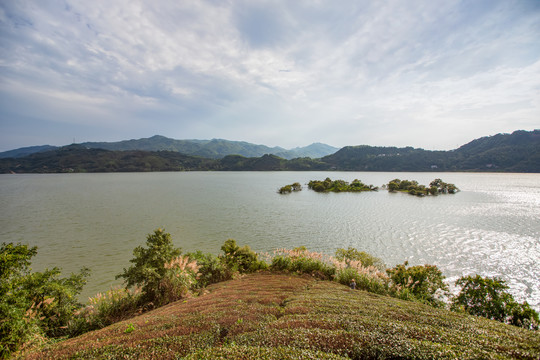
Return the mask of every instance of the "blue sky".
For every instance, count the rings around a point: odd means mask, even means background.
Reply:
[[[410,146],[432,149],[453,149],[477,137],[522,129],[531,131],[540,127],[540,1],[503,0],[349,1],[256,1],[180,0],[50,1],[0,0],[0,151],[26,146],[46,144],[59,145],[88,141],[112,141],[161,135],[179,139],[201,139],[222,138],[288,148],[322,142],[338,147],[349,145]]]

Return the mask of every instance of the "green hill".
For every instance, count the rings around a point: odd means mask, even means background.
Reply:
[[[348,171],[496,171],[519,172],[540,172],[540,130],[532,131],[516,131],[511,134],[500,134],[493,136],[480,138],[451,151],[432,151],[408,147],[403,148],[389,147],[353,146],[344,147],[335,153],[321,158],[321,161],[330,165],[332,169]]]
[[[122,322],[47,347],[23,357],[29,359],[214,359],[218,358],[237,359],[438,359],[538,359],[540,355],[540,333],[477,317],[448,311],[421,304],[350,289],[334,282],[317,280],[310,276],[298,276],[282,274],[259,273],[209,286],[202,295],[176,302]]]
[[[233,141],[221,139],[203,140],[177,140],[158,135],[147,138],[114,142],[93,142],[81,143],[82,146],[90,148],[97,148],[120,151],[130,150],[153,151],[175,151],[183,154],[204,157],[214,159],[219,159],[229,155],[240,155],[246,157],[260,157],[266,154],[273,154],[286,159],[309,156],[315,158],[324,156],[333,153],[339,149],[327,145],[318,143],[303,147],[289,150],[279,147],[270,147],[263,145],[259,145],[241,141]]]
[[[147,138],[135,139],[116,142],[88,142],[72,145],[78,145],[84,148],[99,149],[114,151],[145,151],[149,152],[166,151],[178,152],[185,155],[198,156],[213,159],[220,159],[228,155],[240,155],[246,157],[258,157],[268,154],[273,154],[286,159],[290,159],[300,157],[305,157],[318,158],[335,152],[339,149],[325,144],[315,143],[305,147],[298,147],[289,150],[279,147],[270,147],[263,145],[259,145],[241,141],[231,141],[222,139],[202,140],[177,140],[158,135]],[[23,157],[34,153],[57,149],[58,147],[47,145],[42,146],[37,146],[21,148],[4,152],[0,152],[0,158],[14,158]]]
[[[224,140],[174,140],[159,136],[146,139],[132,140],[116,143],[86,143],[86,145],[73,145],[20,157],[0,158],[0,173],[97,172],[145,171],[221,170],[228,171],[276,171],[280,170],[301,171],[315,170],[412,172],[475,171],[524,172],[540,173],[540,130],[528,131],[517,131],[511,134],[503,134],[477,139],[453,151],[432,151],[410,147],[400,148],[395,147],[347,146],[332,154],[319,158],[315,158],[304,156],[290,159],[270,153],[278,149],[242,142],[232,142]],[[316,144],[308,147],[292,149],[297,155],[304,154],[304,150],[310,153],[333,150],[323,144]]]

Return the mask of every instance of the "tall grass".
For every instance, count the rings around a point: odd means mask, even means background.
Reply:
[[[99,293],[94,296],[89,298],[87,305],[75,312],[73,317],[68,326],[70,335],[74,336],[92,330],[99,329],[117,322],[131,317],[143,311],[140,305],[141,288],[137,288],[130,290],[120,287],[115,287],[104,293]]]
[[[304,247],[291,250],[287,249],[279,249],[275,251],[271,261],[270,269],[280,271],[289,271],[301,274],[310,274],[319,278],[329,280],[333,278],[336,272],[335,258],[322,253],[308,251]]]

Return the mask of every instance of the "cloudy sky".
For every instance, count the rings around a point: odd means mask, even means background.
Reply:
[[[58,1],[0,0],[0,151],[26,146],[46,144],[59,145],[88,141],[112,141],[161,135],[179,139],[201,139],[222,138],[288,148],[322,142],[338,147],[349,145],[411,146],[429,149],[453,149],[477,137],[520,129],[532,130],[540,127],[540,1],[454,0],[347,1],[170,0]]]

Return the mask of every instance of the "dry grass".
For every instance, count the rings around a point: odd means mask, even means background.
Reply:
[[[520,358],[538,359],[540,355],[540,334],[486,319],[446,311],[421,304],[350,289],[334,282],[316,280],[312,277],[259,273],[210,286],[205,294],[177,302],[97,331],[44,348],[41,352],[27,355],[27,359],[105,359],[144,358],[175,359],[179,358],[200,359],[224,358],[237,359],[294,359],[323,358],[333,359],[352,358],[360,359],[383,358],[423,359],[436,358]]]

